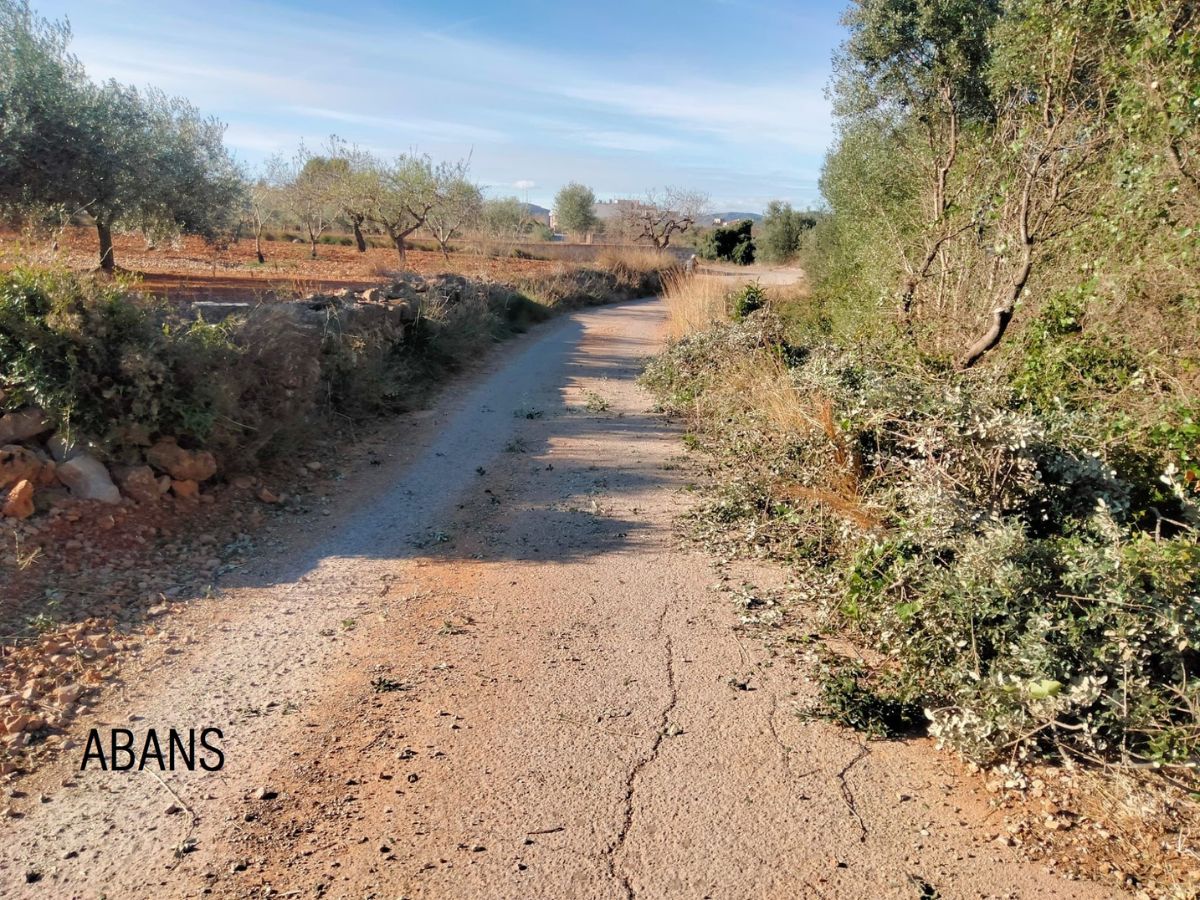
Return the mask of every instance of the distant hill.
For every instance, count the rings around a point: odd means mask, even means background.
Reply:
[[[744,219],[749,219],[755,222],[760,222],[763,218],[762,214],[746,212],[715,212],[705,215],[708,222],[719,217],[722,221],[729,222]]]

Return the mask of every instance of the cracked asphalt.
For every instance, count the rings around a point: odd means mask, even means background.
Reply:
[[[580,312],[541,328],[497,353],[486,374],[447,391],[435,409],[396,427],[393,458],[348,482],[333,515],[291,539],[293,546],[178,614],[169,625],[194,639],[178,654],[147,652],[128,673],[128,689],[96,709],[95,722],[222,727],[227,765],[218,773],[75,773],[76,759],[43,773],[46,785],[72,784],[1,828],[0,895],[16,897],[240,897],[615,898],[906,897],[1086,897],[1108,896],[1098,887],[1063,880],[994,841],[999,828],[976,781],[927,741],[882,744],[800,715],[815,693],[803,653],[777,653],[736,629],[738,614],[722,584],[780,588],[787,574],[767,564],[719,562],[681,538],[675,521],[696,500],[679,430],[656,413],[634,379],[665,333],[661,304],[641,302]]]

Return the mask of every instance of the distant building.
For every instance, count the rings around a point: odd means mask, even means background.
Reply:
[[[615,200],[599,201],[593,205],[593,212],[600,221],[606,223],[617,222],[630,213],[640,208],[644,208],[646,204],[638,200],[625,198],[613,199]]]

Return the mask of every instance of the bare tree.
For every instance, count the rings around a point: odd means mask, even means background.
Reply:
[[[661,192],[653,191],[647,194],[644,201],[631,203],[623,210],[622,221],[627,233],[635,240],[648,240],[658,249],[667,249],[673,235],[687,232],[695,223],[708,201],[708,196],[700,192],[690,191],[680,188],[668,188]]]
[[[267,225],[280,218],[283,206],[283,199],[280,185],[274,179],[274,175],[282,169],[284,164],[277,158],[268,161],[262,174],[252,183],[248,185],[246,192],[246,217],[253,231],[256,257],[260,265],[266,261],[262,248],[262,236]]]

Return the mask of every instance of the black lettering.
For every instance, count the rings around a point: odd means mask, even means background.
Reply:
[[[215,763],[210,764],[202,757],[199,765],[206,771],[217,771],[223,768],[225,757],[220,747],[209,743],[208,739],[210,735],[215,735],[216,739],[223,740],[223,734],[219,729],[212,727],[202,729],[200,736],[201,746],[215,755]]]
[[[117,771],[127,771],[132,769],[135,761],[135,755],[133,749],[134,733],[126,728],[113,729],[110,736],[112,770]],[[128,758],[128,762],[123,765],[118,763],[118,755],[122,751]],[[118,744],[118,736],[124,738],[123,743]]]
[[[98,729],[92,728],[89,733],[81,766],[81,771],[85,771],[89,760],[94,758],[98,760],[101,771],[107,771],[107,762],[103,750],[103,746],[98,733]]]
[[[181,735],[173,727],[170,731],[170,767],[173,772],[176,768],[176,754],[177,750],[187,770],[194,771],[195,767],[195,729],[188,729],[188,740],[186,748]]]
[[[148,758],[152,757],[157,760],[160,771],[166,770],[166,761],[155,730],[152,728],[147,731],[146,739],[142,751],[138,766],[139,771],[145,767]],[[150,749],[153,745],[153,751]]]

